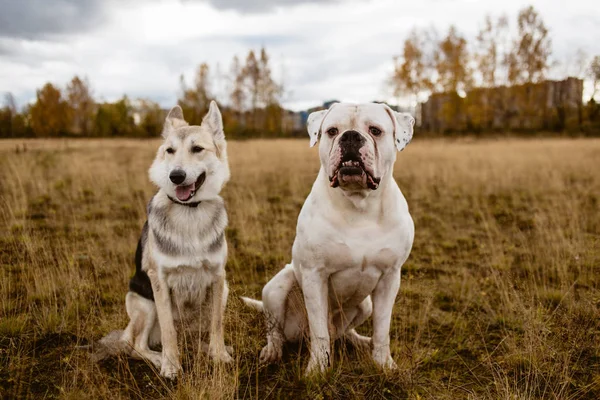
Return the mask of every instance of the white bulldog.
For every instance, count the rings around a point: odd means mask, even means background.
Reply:
[[[267,321],[267,345],[261,350],[261,362],[276,362],[281,358],[283,342],[297,341],[307,334],[310,338],[310,359],[306,372],[323,371],[331,365],[331,341],[344,336],[356,345],[372,346],[373,360],[382,367],[393,369],[396,365],[391,356],[389,331],[393,306],[400,284],[400,270],[410,253],[414,237],[414,225],[405,199],[392,175],[397,151],[402,151],[412,138],[414,119],[409,114],[395,112],[384,104],[354,104],[336,103],[327,110],[314,112],[307,118],[311,148],[321,137],[319,149],[321,169],[299,215],[291,262],[264,286],[261,301],[243,298],[245,303],[265,312]],[[372,339],[358,334],[354,329],[372,315],[374,331]]]

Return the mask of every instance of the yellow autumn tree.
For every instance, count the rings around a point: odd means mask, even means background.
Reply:
[[[62,96],[60,89],[48,82],[43,88],[37,91],[35,104],[32,105],[30,111],[30,120],[33,133],[35,137],[49,137],[62,135],[67,133],[70,126],[70,109],[67,101]]]
[[[408,95],[413,97],[416,102],[420,92],[431,89],[432,85],[431,78],[431,74],[429,73],[425,45],[424,41],[427,35],[414,28],[404,42],[402,56],[394,58],[394,71],[391,82],[395,96],[400,97]]]
[[[436,55],[436,68],[438,76],[438,86],[442,91],[446,93],[447,100],[443,105],[440,111],[443,119],[448,122],[448,127],[452,130],[463,129],[466,121],[464,119],[464,110],[461,110],[462,100],[459,94],[469,89],[472,85],[472,72],[469,66],[470,57],[467,46],[467,41],[457,30],[455,26],[451,26],[445,38],[440,41]]]
[[[520,11],[517,19],[518,27],[518,36],[514,42],[512,51],[508,54],[506,62],[508,69],[509,82],[512,84],[533,83],[543,80],[545,73],[550,68],[551,44],[551,40],[549,36],[549,32],[542,19],[532,5]]]

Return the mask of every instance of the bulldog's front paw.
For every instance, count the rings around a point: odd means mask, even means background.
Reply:
[[[162,369],[162,357],[160,353],[158,352],[150,352],[146,357],[148,361],[152,363],[157,369]]]
[[[172,380],[177,378],[178,373],[182,370],[180,363],[177,361],[174,362],[167,357],[163,356],[161,366],[161,370],[160,375],[165,378]]]
[[[233,359],[229,353],[229,352],[225,346],[224,345],[221,349],[213,348],[209,348],[209,356],[216,362],[229,363],[233,362]]]
[[[379,352],[375,351],[373,353],[373,358],[376,364],[380,367],[384,369],[392,370],[397,369],[397,365],[392,358],[388,350],[387,352],[383,351]]]
[[[311,356],[305,374],[306,376],[314,374],[320,374],[325,373],[329,366],[329,355],[328,353],[323,356],[317,357]]]

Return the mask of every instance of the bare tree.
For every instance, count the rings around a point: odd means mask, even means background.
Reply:
[[[273,78],[269,62],[269,57],[264,47],[262,48],[259,63],[260,78],[259,85],[259,97],[261,105],[264,106],[275,105],[279,103],[279,97],[281,93],[281,89],[280,87]]]
[[[243,74],[245,79],[245,83],[246,89],[250,95],[250,107],[253,111],[258,107],[260,87],[260,82],[261,78],[260,67],[253,50],[250,50],[247,56],[245,65],[243,69]]]
[[[502,45],[503,40],[508,30],[508,20],[506,16],[501,16],[495,22],[490,16],[486,16],[484,25],[479,32],[476,38],[477,42],[477,50],[475,55],[475,59],[479,73],[481,74],[481,82],[483,87],[496,87],[500,81],[498,72],[502,66],[502,61],[504,57]]]
[[[81,80],[78,76],[75,76],[67,86],[67,100],[71,110],[72,124],[71,131],[76,134],[86,136],[90,134],[92,130],[95,103],[92,97],[88,79]]]
[[[182,97],[177,101],[184,111],[184,115],[189,116],[189,122],[192,124],[200,124],[204,115],[208,109],[210,101],[213,97],[211,93],[210,86],[209,65],[203,62],[197,69],[194,82],[194,86],[191,88],[187,88],[183,74],[180,78],[182,93]]]
[[[4,107],[9,110],[12,114],[16,114],[18,110],[17,111],[17,106],[16,101],[13,94],[10,92],[6,92],[4,98]]]
[[[589,61],[589,55],[584,49],[580,47],[576,51],[574,55],[572,64],[573,66],[570,71],[569,75],[572,75],[576,77],[584,78],[585,76]]]
[[[240,113],[244,110],[244,106],[246,98],[246,95],[244,89],[244,77],[243,70],[238,57],[234,55],[230,68],[230,100],[232,108],[235,112]]]
[[[293,93],[292,91],[288,89],[288,85],[287,85],[289,77],[287,68],[283,56],[281,56],[282,60],[280,67],[280,78],[278,83],[279,89],[279,101],[282,103],[288,100],[292,97]]]
[[[245,91],[250,101],[250,108],[252,115],[251,128],[256,129],[260,128],[262,124],[258,120],[259,114],[263,115],[267,112],[258,112],[260,108],[269,108],[270,110],[279,107],[279,97],[281,93],[281,88],[272,78],[268,55],[265,49],[262,48],[258,59],[253,49],[248,53],[242,73]],[[268,118],[264,118],[265,124]]]
[[[588,73],[592,81],[593,92],[590,99],[594,99],[594,98],[599,89],[600,81],[600,56],[595,56],[592,61],[589,68]]]

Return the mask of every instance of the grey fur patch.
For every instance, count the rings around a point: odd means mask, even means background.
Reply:
[[[223,245],[225,241],[225,233],[221,231],[221,234],[217,236],[217,238],[209,245],[208,250],[210,253],[215,252],[219,250]]]
[[[152,206],[148,208],[150,209],[149,210],[152,214],[151,218],[149,212],[149,219],[152,218],[152,220],[157,222],[159,226],[163,229],[168,229],[169,227],[168,210],[166,207],[156,207]]]
[[[178,246],[170,240],[154,229],[152,229],[155,239],[155,241],[160,251],[164,254],[168,254],[172,255],[181,253]]]
[[[180,235],[178,227],[170,216],[173,205],[161,206],[153,204],[148,207],[150,224],[158,250],[163,254],[174,255],[180,254],[186,249],[181,247],[183,245],[178,239],[175,241],[170,238],[179,238]],[[202,222],[198,227],[198,236],[204,239],[207,251],[212,252],[218,250],[223,244],[225,235],[224,232],[227,225],[227,216],[223,201],[221,200],[212,206],[207,203],[200,204],[199,208],[206,207],[205,210],[211,210],[203,217]],[[217,238],[210,243],[211,238]]]
[[[189,136],[194,133],[198,132],[199,127],[197,126],[185,126],[178,129],[177,130],[177,137],[182,141],[183,141]]]
[[[141,244],[142,249],[144,249],[146,245],[147,241],[149,226],[148,227],[148,222],[146,221],[143,226],[142,231],[140,238]]]
[[[201,233],[203,236],[210,234],[211,231],[218,235],[222,234],[227,224],[226,211],[223,203],[220,203],[217,209],[214,213],[212,218],[210,224],[205,226]]]
[[[153,209],[153,204],[154,197],[157,195],[154,195],[150,200],[147,205],[147,215],[149,216]]]

